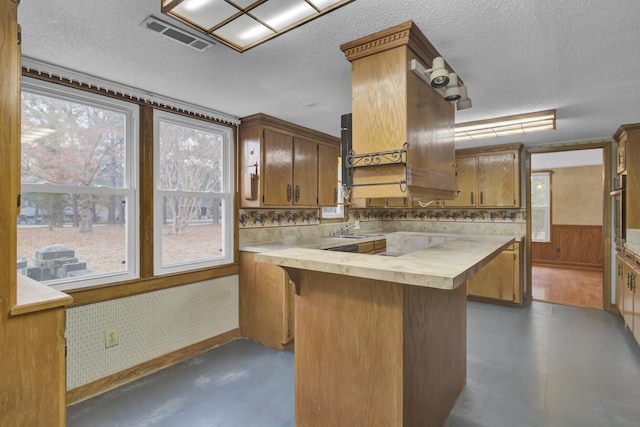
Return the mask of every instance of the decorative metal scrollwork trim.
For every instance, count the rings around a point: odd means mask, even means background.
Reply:
[[[354,168],[376,166],[392,164],[406,164],[407,160],[408,143],[404,143],[402,149],[367,153],[361,154],[355,154],[354,150],[349,150],[346,161],[347,168]]]

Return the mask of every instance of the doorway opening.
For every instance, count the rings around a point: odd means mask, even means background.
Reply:
[[[609,205],[605,197],[605,161],[604,148],[590,148],[580,150],[537,152],[531,154],[531,175],[529,195],[530,202],[531,272],[531,299],[582,307],[605,308],[606,294],[604,285],[605,255],[605,238],[606,210]]]

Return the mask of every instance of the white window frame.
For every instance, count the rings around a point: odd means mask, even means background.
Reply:
[[[546,171],[544,172],[532,172],[531,175],[532,182],[534,178],[545,178],[548,191],[546,192],[545,205],[534,205],[532,199],[532,217],[533,215],[533,208],[544,208],[545,215],[544,216],[544,224],[545,234],[546,238],[541,239],[537,239],[532,236],[532,242],[551,242],[551,172]]]
[[[334,207],[323,207],[321,210],[321,219],[344,219],[345,215],[344,190],[342,183],[342,169],[341,158],[339,157],[336,159],[338,160],[337,193],[337,205]]]
[[[139,191],[137,191],[138,161],[138,142],[139,106],[100,95],[26,77],[22,78],[22,91],[72,102],[86,104],[125,115],[125,135],[127,142],[125,146],[125,169],[124,184],[122,188],[99,186],[90,187],[49,184],[21,184],[21,193],[82,194],[117,195],[125,196],[127,201],[125,210],[127,218],[126,223],[126,269],[122,271],[106,273],[93,274],[85,277],[69,278],[46,281],[47,285],[59,290],[69,290],[135,279],[139,277],[139,240],[138,236],[139,224]]]
[[[233,160],[233,132],[231,128],[200,120],[159,110],[154,110],[154,213],[153,218],[154,228],[154,275],[161,275],[182,272],[233,263],[234,251],[234,214],[233,210],[234,202],[234,176],[235,170]],[[161,122],[198,129],[207,132],[215,132],[223,135],[223,146],[222,150],[223,164],[223,181],[222,192],[197,192],[159,189],[158,184],[160,176],[160,158],[159,135]],[[222,242],[223,256],[212,259],[180,262],[163,266],[162,261],[162,225],[163,197],[177,197],[175,196],[191,197],[216,198],[222,200],[223,229],[221,234]]]

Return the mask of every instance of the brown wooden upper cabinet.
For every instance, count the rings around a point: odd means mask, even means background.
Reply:
[[[621,126],[614,135],[614,138],[617,143],[616,168],[617,173],[626,175],[626,204],[625,209],[627,241],[631,240],[634,243],[639,243],[636,236],[640,236],[640,204],[636,202],[640,196],[640,123],[626,124]]]
[[[626,157],[625,159],[626,151],[626,144],[627,136],[625,132],[623,132],[619,135],[619,139],[617,143],[616,152],[616,172],[618,175],[626,172]]]
[[[337,205],[338,180],[339,139],[334,137],[262,114],[257,114],[243,118],[239,129],[240,141],[240,207],[304,207],[333,206]]]
[[[510,144],[474,149],[456,150],[457,173],[459,194],[455,200],[444,200],[445,207],[520,207],[520,161],[523,144]]]

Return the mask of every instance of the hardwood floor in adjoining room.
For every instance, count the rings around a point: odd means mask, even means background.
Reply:
[[[532,265],[532,295],[534,300],[550,302],[582,307],[603,308],[603,295],[602,291],[603,283],[603,273],[601,269],[585,269],[543,265]]]

